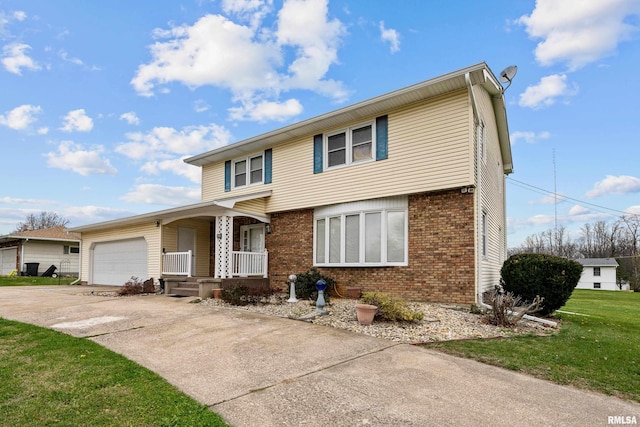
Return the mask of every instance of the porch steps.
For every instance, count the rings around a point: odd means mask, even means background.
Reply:
[[[165,284],[167,295],[180,296],[194,296],[204,299],[212,297],[213,289],[221,287],[219,286],[220,279],[215,279],[208,277],[166,277],[164,278],[166,285]]]
[[[170,292],[174,295],[185,296],[193,296],[198,297],[200,293],[200,285],[196,282],[187,281],[183,282],[179,282],[177,287],[172,287]]]

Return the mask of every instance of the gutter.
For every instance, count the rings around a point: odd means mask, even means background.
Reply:
[[[476,224],[477,228],[476,239],[476,301],[477,305],[486,309],[491,309],[491,305],[485,304],[482,300],[482,290],[480,284],[482,277],[482,255],[481,242],[482,238],[481,234],[482,226],[482,198],[481,151],[480,145],[476,139],[476,191],[475,195],[476,199],[476,204],[477,220]],[[479,123],[478,111],[469,72],[465,73],[465,81],[469,91],[474,117]],[[529,315],[524,315],[523,318],[527,320],[536,322],[556,328],[559,323]],[[499,133],[505,131],[504,129],[499,129]]]

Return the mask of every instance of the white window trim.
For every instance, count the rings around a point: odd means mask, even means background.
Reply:
[[[375,120],[360,123],[344,128],[326,133],[323,136],[323,170],[331,170],[351,166],[349,165],[360,164],[375,161],[376,151],[376,125]],[[372,139],[371,144],[371,158],[357,161],[353,161],[352,131],[367,126],[371,126]],[[340,165],[329,166],[329,158],[328,141],[329,137],[336,135],[341,133],[345,133],[345,163]]]
[[[259,153],[242,158],[237,158],[231,161],[231,183],[233,189],[238,188],[243,188],[256,185],[260,185],[264,183],[265,165],[264,153]],[[260,182],[250,183],[251,175],[251,160],[258,157],[262,157],[262,174]],[[246,168],[245,172],[246,178],[246,184],[242,185],[236,185],[236,164],[245,160]]]
[[[313,233],[314,237],[313,246],[313,265],[321,267],[373,267],[396,266],[408,266],[409,217],[407,199],[403,197],[393,198],[363,201],[325,207],[316,209],[314,216]],[[369,213],[382,213],[381,232],[381,262],[346,262],[346,216],[359,215],[360,224],[359,260],[365,260],[365,216]],[[403,212],[405,217],[404,238],[404,261],[400,262],[387,261],[387,217],[388,212]],[[329,235],[330,231],[329,218],[340,217],[340,263],[329,263]],[[324,240],[325,262],[317,263],[317,221],[325,219],[325,233]]]

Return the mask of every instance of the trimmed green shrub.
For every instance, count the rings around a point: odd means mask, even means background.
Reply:
[[[503,264],[501,272],[505,291],[512,292],[528,303],[532,302],[537,295],[544,298],[540,315],[547,315],[563,306],[570,297],[581,276],[582,265],[575,261],[551,255],[541,254],[516,254],[507,259]]]
[[[316,282],[321,279],[325,281],[327,285],[324,295],[326,301],[329,297],[329,291],[335,286],[335,281],[331,278],[323,275],[314,267],[304,273],[296,274],[297,277],[295,283],[296,294],[297,298],[316,300],[317,296]]]
[[[407,322],[424,320],[424,313],[410,309],[407,305],[405,301],[400,298],[381,293],[369,292],[363,293],[361,300],[363,303],[373,305],[379,307],[375,317],[390,321],[403,321]]]

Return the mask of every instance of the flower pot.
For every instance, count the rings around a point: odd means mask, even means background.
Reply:
[[[371,325],[378,308],[377,306],[366,304],[356,304],[356,314],[358,322],[362,325]]]
[[[218,288],[214,288],[216,289],[213,289],[213,298],[217,299],[221,298],[221,295],[222,289]]]

